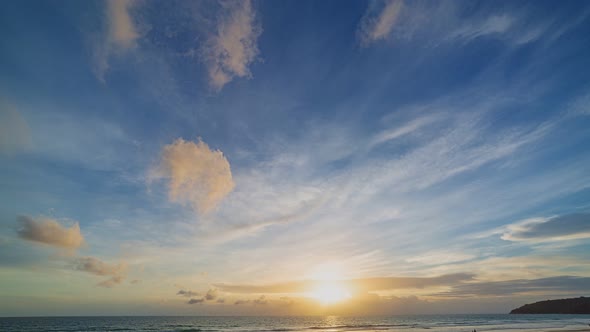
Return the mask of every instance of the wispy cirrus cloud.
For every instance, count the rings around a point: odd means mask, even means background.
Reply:
[[[403,3],[401,0],[386,0],[382,1],[371,1],[369,7],[362,18],[357,31],[358,37],[362,45],[367,45],[371,43],[388,37],[394,27],[399,14],[402,9]]]
[[[423,192],[427,189],[459,176],[510,158],[518,151],[525,149],[545,138],[557,125],[551,121],[503,129],[491,133],[485,125],[492,105],[500,97],[488,96],[477,100],[456,98],[402,110],[410,112],[418,108],[420,114],[430,110],[437,111],[431,115],[421,115],[401,124],[389,121],[384,129],[370,137],[356,137],[355,130],[344,125],[335,130],[330,126],[315,125],[306,130],[306,134],[287,144],[280,144],[280,150],[271,146],[267,150],[273,153],[269,158],[249,172],[237,173],[240,185],[230,199],[232,209],[223,211],[217,217],[227,229],[211,233],[218,237],[225,233],[229,239],[252,234],[274,225],[282,225],[313,219],[318,224],[332,220],[345,220],[353,225],[360,221],[367,224],[405,218],[424,219],[425,209],[414,210],[404,196]],[[401,154],[396,153],[401,140],[412,136],[412,145]],[[391,157],[372,157],[375,149],[391,151]],[[333,164],[344,163],[347,167],[330,169]],[[393,206],[383,200],[388,197],[387,201],[395,200],[399,206]],[[319,171],[327,168],[331,170],[323,175]],[[451,197],[441,197],[436,200],[444,200]],[[470,113],[459,111],[468,108]],[[259,206],[255,211],[250,206]],[[270,199],[274,204],[266,204]]]
[[[516,223],[508,226],[502,235],[502,239],[515,242],[524,241],[538,242],[541,241],[562,241],[566,240],[590,238],[590,213],[577,213],[557,216],[547,218],[535,218],[526,220],[522,222]]]
[[[220,2],[221,9],[217,17],[216,31],[211,33],[201,50],[208,73],[210,86],[216,91],[222,90],[223,86],[231,81],[236,77],[249,77],[251,73],[248,67],[255,60],[259,53],[257,40],[262,30],[256,19],[256,12],[250,0],[240,1],[229,0]]]
[[[104,82],[104,76],[109,67],[109,58],[114,55],[120,54],[136,47],[137,41],[141,35],[137,25],[131,12],[135,6],[139,5],[139,1],[135,0],[107,0],[105,3],[105,19],[106,30],[100,40],[95,46],[93,55],[95,63],[94,70],[97,77],[100,81]]]
[[[211,150],[207,144],[200,140],[197,143],[178,139],[162,149],[160,164],[151,171],[150,180],[166,179],[168,183],[169,199],[174,202],[188,204],[200,213],[206,214],[215,208],[235,187],[229,162],[220,150]]]
[[[84,238],[80,231],[79,223],[73,223],[70,227],[64,226],[56,220],[48,218],[33,218],[29,216],[17,216],[17,222],[19,223],[20,227],[17,232],[19,237],[22,239],[65,249],[77,249],[84,244]]]
[[[426,46],[438,46],[444,43],[451,43],[455,42],[464,44],[485,38],[499,40],[513,46],[517,46],[541,40],[553,42],[560,36],[581,23],[589,16],[588,11],[580,11],[577,15],[568,17],[569,23],[555,26],[556,18],[550,15],[531,18],[529,9],[526,5],[517,7],[510,12],[496,8],[492,9],[484,6],[475,10],[469,15],[465,15],[463,6],[458,2],[449,1],[429,2],[372,1],[358,26],[357,35],[362,45],[367,46],[372,43],[390,38],[396,41],[419,40]]]

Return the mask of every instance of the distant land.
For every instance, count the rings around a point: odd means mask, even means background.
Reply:
[[[527,304],[511,311],[510,314],[590,314],[590,298],[586,297],[581,297],[577,298],[574,298],[542,301],[530,304]]]

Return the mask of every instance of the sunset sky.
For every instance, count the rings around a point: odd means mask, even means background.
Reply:
[[[240,1],[0,1],[0,316],[45,315],[347,315],[455,313],[502,313],[528,302],[590,294],[590,2],[586,1]]]

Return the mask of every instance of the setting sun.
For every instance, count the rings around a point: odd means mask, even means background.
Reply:
[[[342,286],[338,284],[334,283],[326,282],[317,285],[310,294],[311,297],[317,300],[323,304],[332,304],[343,301],[351,297],[350,292]]]

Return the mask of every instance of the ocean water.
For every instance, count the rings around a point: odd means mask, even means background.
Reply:
[[[336,316],[316,317],[123,317],[44,317],[22,318],[0,318],[0,331],[5,332],[49,331],[53,332],[64,331],[144,331],[197,332],[298,332],[393,331],[460,331],[471,332],[475,328],[478,332],[487,331],[585,331],[590,331],[590,315],[422,315],[418,316],[358,317],[340,317]]]

